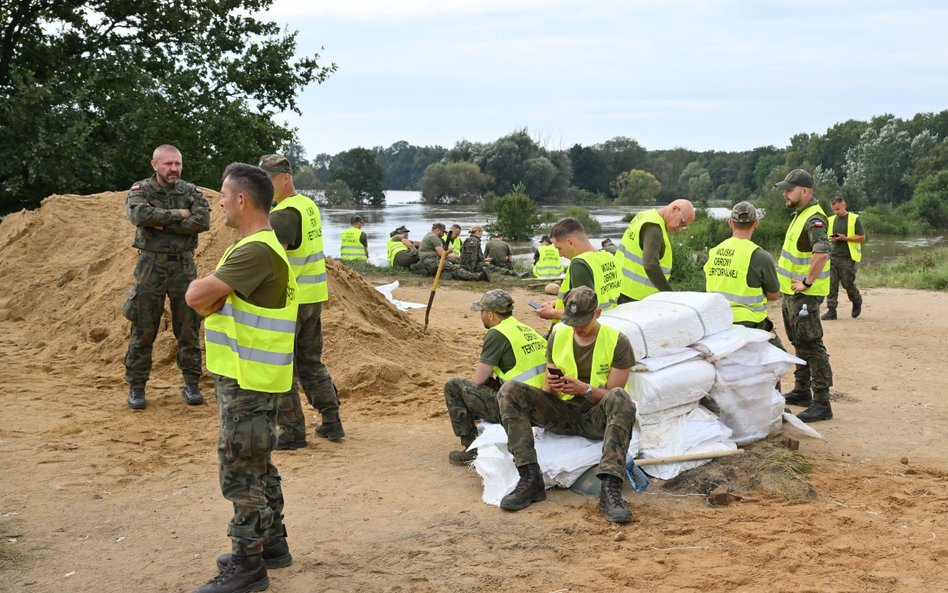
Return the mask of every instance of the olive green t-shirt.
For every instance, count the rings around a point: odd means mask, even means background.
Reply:
[[[578,380],[589,384],[593,355],[595,346],[595,342],[586,346],[580,346],[573,341],[573,353],[577,366]],[[613,356],[612,368],[623,369],[630,369],[635,363],[634,355],[631,344],[626,336],[620,332]],[[548,339],[546,355],[548,364],[553,365],[552,354],[557,328],[551,334]]]
[[[440,257],[437,252],[438,247],[444,248],[443,241],[433,233],[428,233],[423,238],[419,248],[419,255],[420,259],[424,259],[434,257]]]
[[[512,256],[512,250],[508,243],[497,239],[490,239],[486,244],[484,250],[485,258],[490,258],[493,264],[502,264],[508,261],[508,258]]]
[[[569,284],[570,290],[580,286],[587,286],[598,294],[592,270],[588,263],[584,260],[575,258],[570,262],[567,272],[569,276]]]
[[[833,228],[829,230],[830,234],[848,235],[848,218],[851,213],[847,213],[847,215],[842,217],[837,217],[834,221]],[[831,242],[832,248],[831,255],[844,258],[851,258],[851,254],[849,248],[849,242],[843,241]],[[856,218],[854,232],[855,235],[864,235],[865,233],[861,218]]]
[[[752,255],[750,260],[746,277],[746,281],[748,286],[753,288],[762,287],[765,292],[780,292],[779,282],[774,261],[771,255],[763,249],[756,249]]]
[[[302,240],[302,220],[300,214],[296,209],[291,207],[271,212],[269,216],[270,226],[274,231],[279,242],[287,246],[287,250],[293,250],[299,248]]]
[[[644,223],[640,230],[640,242],[643,252],[643,267],[650,281],[660,291],[672,291],[671,287],[662,270],[659,262],[665,254],[665,248],[664,235],[660,226],[654,223]]]
[[[505,373],[512,369],[516,364],[516,357],[511,345],[507,337],[497,329],[491,328],[486,333],[479,361],[484,364],[494,367],[498,367],[501,371]]]
[[[225,261],[214,273],[216,277],[230,286],[240,298],[256,306],[273,309],[285,307],[287,282],[289,269],[281,257],[265,244],[258,242],[252,242],[241,246],[234,250]]]

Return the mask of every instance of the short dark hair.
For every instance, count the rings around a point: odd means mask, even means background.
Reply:
[[[451,228],[453,229],[456,228],[459,230],[461,230],[461,226],[458,224],[452,224]]]
[[[235,162],[230,164],[225,168],[222,179],[229,180],[235,187],[238,192],[247,195],[256,208],[268,214],[274,198],[274,189],[269,174],[260,167],[244,163]]]
[[[835,204],[843,202],[845,202],[845,199],[840,195],[835,195],[831,200],[831,204]]]
[[[577,219],[573,217],[565,217],[556,222],[551,229],[550,234],[551,238],[556,239],[560,239],[568,235],[585,234],[585,230],[581,222]]]
[[[362,217],[358,215],[354,216],[350,219],[350,224],[362,223],[363,221]]]
[[[601,246],[606,248],[607,244],[612,244],[612,240],[608,238],[601,240]]]

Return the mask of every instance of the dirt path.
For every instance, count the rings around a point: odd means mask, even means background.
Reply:
[[[654,484],[645,494],[627,494],[636,519],[629,527],[605,523],[594,501],[566,491],[552,491],[547,501],[514,514],[481,503],[478,475],[446,463],[447,452],[456,445],[443,407],[441,384],[452,375],[471,375],[484,331],[468,307],[483,286],[451,282],[438,292],[428,337],[420,333],[423,311],[396,313],[346,270],[333,270],[336,300],[326,313],[327,360],[339,386],[348,437],[339,443],[313,442],[305,449],[274,454],[283,477],[293,566],[271,572],[272,591],[286,592],[691,591],[944,591],[948,549],[948,464],[943,453],[948,411],[943,382],[947,362],[948,294],[897,290],[866,290],[863,316],[852,321],[844,304],[839,321],[825,324],[835,379],[834,420],[816,425],[826,439],[801,441],[801,450],[815,462],[811,482],[819,495],[811,502],[792,502],[751,494],[730,507],[709,508],[700,496],[672,495]],[[116,314],[128,283],[130,255],[125,243],[106,249],[107,235],[76,243],[71,266],[31,252],[30,226],[15,217],[0,228],[0,271],[9,286],[0,306],[0,591],[188,592],[211,576],[215,556],[228,548],[225,530],[230,510],[218,491],[216,471],[216,406],[185,407],[166,332],[159,343],[147,411],[133,413],[125,407],[121,365],[128,324]],[[517,317],[540,324],[525,305],[539,295],[514,289]],[[207,270],[224,238],[209,237],[198,267]],[[428,286],[400,287],[396,298],[426,302]],[[73,274],[56,290],[56,265]],[[69,218],[50,216],[51,223],[67,225]]]

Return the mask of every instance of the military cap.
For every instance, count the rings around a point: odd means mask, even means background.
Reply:
[[[731,212],[730,219],[732,222],[743,223],[753,222],[758,220],[758,215],[756,207],[748,201],[743,201],[734,205]]]
[[[786,177],[784,181],[776,183],[775,185],[778,189],[785,190],[794,187],[801,186],[799,187],[812,188],[813,186],[813,179],[810,173],[803,169],[793,169]]]
[[[472,303],[471,310],[476,311],[490,311],[503,314],[507,314],[512,313],[514,301],[511,295],[506,291],[499,289],[493,289],[486,292],[479,301]]]
[[[569,291],[564,300],[564,312],[561,321],[566,325],[577,327],[585,325],[591,321],[598,306],[598,298],[595,292],[587,286],[580,286]]]
[[[278,154],[269,154],[262,157],[261,158],[258,166],[271,175],[282,173],[292,173],[291,165],[286,157]]]

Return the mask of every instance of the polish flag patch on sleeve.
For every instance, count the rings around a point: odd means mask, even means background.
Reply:
[[[131,190],[136,190],[140,189],[140,185],[138,184],[136,184],[131,187]]]
[[[822,228],[824,225],[824,224],[821,219],[820,221],[819,219],[815,221],[814,220],[813,225],[814,227],[818,227]]]

